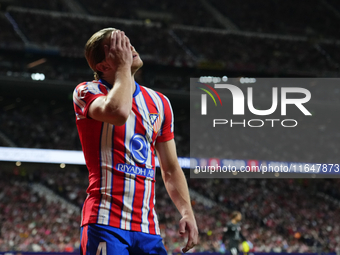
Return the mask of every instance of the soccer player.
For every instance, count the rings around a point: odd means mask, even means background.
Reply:
[[[135,82],[134,75],[143,64],[138,54],[123,31],[107,28],[96,32],[87,42],[85,48],[85,55],[89,65],[95,73],[96,80],[79,84],[74,91],[73,97],[78,131],[89,173],[89,186],[87,190],[88,195],[83,206],[81,227],[81,251],[82,255],[133,254],[167,254],[161,239],[155,207],[155,150],[158,157],[165,186],[171,198],[178,209],[182,217],[179,223],[179,234],[183,236],[188,235],[188,241],[182,252],[186,252],[197,244],[198,234],[197,226],[191,206],[186,179],[178,162],[174,140],[174,129],[172,109],[169,100],[163,95]]]
[[[239,252],[239,245],[241,241],[246,243],[246,238],[242,235],[241,230],[241,226],[240,222],[242,219],[242,214],[238,211],[234,211],[231,215],[231,220],[227,225],[226,231],[224,232],[222,241],[224,244],[227,239],[229,240],[228,247],[232,255],[237,255]],[[246,252],[250,251],[249,250],[249,245],[248,247]],[[243,243],[245,244],[242,246],[247,246],[248,244]]]

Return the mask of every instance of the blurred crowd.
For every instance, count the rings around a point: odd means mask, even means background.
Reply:
[[[47,101],[35,99],[33,102],[31,100],[18,98],[13,103],[13,99],[5,98],[0,103],[5,107],[0,108],[0,129],[17,147],[55,149],[74,150],[81,150],[81,148],[75,123],[75,117],[72,106],[72,101],[69,105],[65,104],[60,105],[57,101]],[[8,103],[12,109],[5,108]],[[4,146],[1,141],[0,145]]]
[[[192,178],[189,182],[190,187],[210,198],[230,210],[240,210],[244,218],[242,222],[242,232],[248,240],[252,242],[254,246],[253,251],[258,252],[332,252],[339,252],[340,246],[340,231],[338,215],[340,210],[338,201],[333,202],[317,195],[323,189],[319,189],[328,181],[324,179],[317,180],[313,179],[212,179],[203,181]],[[219,219],[219,213],[213,216]]]
[[[339,38],[336,31],[336,24],[339,18],[337,13],[339,10],[339,4],[334,1],[327,1],[311,0],[308,5],[302,1],[297,2],[293,0],[287,0],[269,1],[261,0],[256,2],[248,0],[242,2],[235,0],[224,2],[216,0],[209,0],[213,5],[224,14],[242,30],[257,32],[277,34],[302,35],[307,35],[316,37]]]
[[[0,24],[1,28],[0,33],[0,48],[10,49],[13,48],[19,48],[19,49],[23,47],[23,42],[13,29],[13,27],[9,21],[6,17],[5,14],[0,12]]]
[[[237,179],[201,180],[190,179],[189,187],[217,202],[221,207],[216,206],[209,208],[193,200],[192,204],[195,211],[200,233],[200,244],[194,249],[198,251],[223,252],[228,244],[222,244],[221,239],[227,223],[230,219],[229,214],[234,210],[240,210],[244,218],[242,222],[242,233],[246,236],[247,240],[252,242],[254,246],[252,252],[297,252],[301,253],[312,252],[339,252],[340,248],[339,228],[338,224],[339,202],[333,203],[317,196],[317,192],[322,191],[322,187],[328,180],[289,180],[285,179],[277,180],[268,179],[264,180],[241,180]],[[166,193],[159,179],[158,181],[157,192],[157,210],[163,231],[165,242],[170,250],[178,252],[185,242],[178,237],[177,223],[180,217]]]
[[[2,177],[0,181],[0,251],[19,251],[50,252],[63,251],[72,252],[79,249],[80,240],[79,239],[79,229],[80,215],[57,202],[49,201],[45,198],[32,190],[30,184],[19,176],[14,174],[9,174],[2,170]]]
[[[188,179],[189,188],[204,196],[207,200],[216,202],[217,206],[207,206],[193,198],[192,203],[200,234],[200,241],[193,251],[225,252],[228,243],[222,244],[222,236],[232,211],[239,210],[243,214],[242,227],[242,233],[253,245],[252,252],[340,252],[340,231],[338,215],[340,213],[339,202],[334,200],[327,200],[319,193],[326,194],[324,186],[335,188],[338,184],[337,180],[317,179],[212,179],[205,180],[195,179]],[[1,180],[0,193],[0,208],[5,213],[1,214],[0,227],[0,250],[43,251],[73,251],[79,248],[79,226],[80,216],[76,213],[67,209],[64,205],[46,201],[47,200],[30,189],[32,181],[41,183],[80,208],[85,198],[88,181],[86,168],[78,171],[65,169],[56,171],[44,166],[34,172],[34,178],[27,182],[29,173],[15,175],[6,173],[6,182]],[[156,210],[159,220],[161,232],[166,247],[169,252],[180,252],[186,241],[178,235],[178,222],[181,217],[168,195],[161,178],[157,174],[156,189]]]
[[[134,47],[145,56],[144,61],[152,61],[158,64],[169,65],[176,64],[177,61],[183,61],[188,57],[178,43],[169,35],[167,30],[159,26],[145,24],[142,22],[126,23],[103,18],[99,18],[95,20],[90,19],[85,16],[68,16],[67,14],[59,15],[49,15],[49,13],[43,13],[39,14],[35,12],[10,10],[9,13],[13,18],[24,33],[29,41],[43,47],[55,47],[60,50],[62,55],[78,57],[83,57],[83,52],[86,41],[90,38],[93,33],[103,28],[110,27],[115,27],[125,31],[126,35],[129,36],[131,42]]]
[[[37,72],[46,74],[46,79],[59,79],[67,81],[82,80],[90,72],[86,64],[78,65],[67,65],[71,57],[73,62],[83,58],[83,49],[88,38],[95,32],[105,27],[115,27],[125,31],[146,64],[181,67],[193,67],[201,69],[249,72],[269,75],[298,76],[314,76],[333,77],[339,74],[339,45],[337,41],[331,40],[326,41],[321,38],[308,37],[299,39],[290,37],[284,38],[278,36],[237,33],[221,29],[209,29],[197,24],[193,27],[182,27],[176,24],[182,20],[176,19],[175,25],[168,25],[163,22],[151,22],[146,19],[141,20],[137,18],[132,20],[134,11],[123,8],[111,8],[105,5],[121,5],[119,1],[110,3],[103,1],[99,2],[85,1],[90,6],[89,10],[93,11],[97,16],[92,18],[84,15],[73,15],[66,12],[55,13],[10,7],[0,20],[1,25],[4,29],[0,36],[4,37],[3,48],[12,46],[8,41],[20,42],[19,34],[13,31],[13,27],[18,27],[22,35],[21,37],[28,41],[30,46],[25,46],[28,51],[32,50],[32,45],[49,57],[56,55],[61,56],[58,63],[47,61],[36,68]],[[200,6],[186,2],[166,1],[163,5],[154,5],[169,11],[182,5]],[[106,6],[105,10],[119,13],[121,9],[130,13],[121,16],[130,19],[116,19],[119,15],[113,15],[98,13],[102,9],[101,5]],[[12,66],[6,66],[1,70],[4,75],[8,71],[13,71]],[[203,19],[191,19],[189,13],[185,11],[189,15],[179,15],[201,23]],[[23,64],[19,72],[31,72]],[[140,5],[139,1],[131,1],[131,6]],[[317,23],[322,27],[330,28],[335,27]],[[180,7],[181,11],[190,9]],[[12,19],[12,26],[8,21]],[[167,81],[163,79],[160,84]],[[16,61],[14,56],[11,61]],[[176,89],[175,83],[172,88]],[[273,12],[268,12],[273,16]],[[275,24],[269,22],[265,24]]]
[[[59,100],[33,99],[17,97],[18,98],[0,96],[0,132],[4,134],[16,147],[52,149],[73,150],[82,150],[75,121],[75,114],[73,108],[72,100],[63,101]],[[175,141],[177,141],[178,155],[183,156],[189,156],[189,135],[188,137],[189,127],[187,121],[187,112],[180,110],[176,112],[178,119],[175,123],[176,135]],[[0,140],[0,146],[10,146],[1,139]]]
[[[133,20],[149,20],[160,21],[165,25],[183,25],[200,27],[215,28],[235,27],[243,31],[256,32],[274,34],[299,35],[297,36],[305,35],[318,38],[339,38],[335,24],[338,22],[340,8],[339,3],[335,0],[313,0],[308,3],[289,0],[279,0],[274,2],[262,0],[255,2],[248,0],[240,2],[236,0],[232,0],[227,2],[223,2],[216,0],[197,1],[191,0],[187,1],[173,0],[162,1],[162,3],[152,0],[141,2],[137,0],[132,0],[126,3],[117,0],[108,2],[104,0],[100,0],[95,2],[88,0],[81,1],[77,0],[75,4],[79,5],[83,12],[91,15]],[[72,8],[63,1],[59,0],[54,1],[22,0],[17,0],[10,3],[10,5],[36,9],[64,12],[70,12]]]
[[[313,41],[299,40],[285,40],[277,38],[254,37],[234,34],[228,34],[208,32],[183,30],[177,29],[174,31],[201,61],[202,66],[216,65],[216,68],[231,70],[245,70],[257,73],[280,74],[295,75],[299,73],[306,76],[324,75],[328,72],[335,72],[339,70],[339,66],[335,62],[327,58],[327,52],[328,48],[324,49],[324,46],[329,46]]]
[[[169,1],[162,1],[161,3],[155,0],[151,0],[146,2],[142,2],[137,0],[133,0],[126,3],[119,1],[110,1],[100,0],[96,2],[90,0],[86,0],[81,2],[88,12],[93,15],[102,16],[114,17],[127,19],[142,20],[149,18],[157,20],[162,20],[166,24],[177,24],[194,26],[205,27],[213,27],[220,28],[222,27],[204,7],[201,3],[194,0],[183,1],[179,0]]]
[[[8,3],[4,2],[4,5],[11,5],[18,6],[26,8],[30,8],[37,9],[54,11],[67,12],[69,11],[69,8],[66,6],[64,1],[60,0],[47,1],[31,0],[16,0]]]
[[[319,191],[333,199],[340,200],[340,192],[339,187],[340,183],[340,179],[327,179],[323,182],[319,182],[317,187],[318,191]]]

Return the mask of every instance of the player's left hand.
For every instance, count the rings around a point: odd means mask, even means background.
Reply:
[[[179,233],[183,238],[187,232],[188,236],[188,240],[186,245],[182,250],[183,253],[185,253],[197,245],[198,241],[198,230],[197,226],[196,221],[193,214],[191,215],[187,215],[183,216],[179,223]]]

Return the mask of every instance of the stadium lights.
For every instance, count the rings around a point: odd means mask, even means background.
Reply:
[[[221,77],[207,76],[202,76],[199,78],[199,82],[204,83],[218,83],[222,81],[224,82],[228,81],[228,77],[227,76],[223,76],[221,79]]]
[[[35,61],[28,64],[27,66],[28,68],[32,68],[42,64],[46,62],[46,59],[45,58],[41,58],[41,59]]]
[[[31,76],[32,80],[42,80],[40,81],[45,80],[45,75],[42,73],[32,73]]]
[[[256,78],[241,77],[240,79],[240,83],[242,84],[247,83],[256,83]]]

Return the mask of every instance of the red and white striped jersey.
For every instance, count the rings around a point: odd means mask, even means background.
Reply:
[[[157,217],[155,210],[155,144],[159,142],[164,142],[174,138],[173,112],[169,100],[164,95],[136,83],[136,89],[133,95],[132,109],[126,123],[120,127],[107,123],[94,120],[88,116],[89,105],[98,97],[107,95],[112,86],[102,79],[98,81],[85,82],[78,85],[74,91],[73,98],[78,131],[89,173],[89,186],[87,190],[88,195],[83,206],[81,226],[92,223],[108,225],[121,229],[153,234],[160,234]]]

